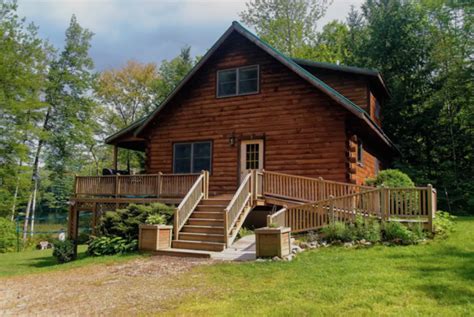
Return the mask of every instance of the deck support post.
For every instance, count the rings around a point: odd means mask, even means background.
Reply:
[[[431,184],[429,184],[427,185],[428,211],[428,228],[430,232],[433,232],[433,219],[435,211],[433,210],[435,207],[435,203],[433,197],[434,196],[436,200],[436,195],[434,195],[433,194],[433,188]]]

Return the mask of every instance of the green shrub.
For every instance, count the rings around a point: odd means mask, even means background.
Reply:
[[[435,213],[435,217],[433,221],[433,223],[434,231],[435,235],[442,237],[447,237],[454,229],[455,222],[454,221],[456,217],[449,214],[448,212],[439,210]]]
[[[150,215],[161,215],[164,219],[165,223],[172,223],[174,208],[160,203],[155,203],[148,205],[142,205],[130,204],[127,208],[106,212],[102,218],[98,228],[99,235],[111,237],[121,237],[127,241],[130,241],[138,239],[139,225],[145,223]]]
[[[132,252],[138,250],[138,240],[133,240],[129,241],[121,237],[111,237],[104,236],[100,237],[96,237],[91,239],[88,244],[87,254],[93,256],[97,256],[118,254],[122,254]]]
[[[157,214],[152,214],[147,217],[146,222],[148,224],[152,224],[161,225],[166,223],[165,217],[163,215]]]
[[[384,226],[384,239],[388,241],[400,244],[412,244],[416,243],[417,239],[416,235],[406,227],[402,224],[398,222],[393,221],[391,222],[386,222]]]
[[[353,224],[349,225],[351,232],[350,236],[351,236],[356,240],[365,240],[373,243],[377,242],[381,240],[381,231],[379,222],[375,219],[364,219],[362,216],[358,215],[355,220]]]
[[[60,263],[65,263],[74,260],[74,245],[72,241],[71,240],[59,241],[61,240],[56,240],[53,244],[53,255],[57,260]]]
[[[241,238],[245,236],[252,235],[254,234],[254,231],[250,229],[244,227],[240,227],[242,228],[240,229],[238,234],[239,238]]]
[[[339,240],[344,242],[347,241],[352,241],[354,238],[353,234],[353,230],[343,222],[337,221],[331,223],[327,226],[322,228],[321,232],[324,234],[326,240],[330,242],[337,241]]]
[[[16,243],[17,239],[16,232],[15,223],[10,220],[6,218],[0,217],[0,253],[3,253],[13,251],[15,248]]]
[[[399,170],[393,169],[382,170],[375,178],[370,178],[365,181],[366,185],[373,186],[379,186],[383,185],[389,187],[414,187],[414,183],[408,175],[404,173]]]

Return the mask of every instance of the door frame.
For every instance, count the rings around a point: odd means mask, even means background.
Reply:
[[[246,149],[243,147],[249,144],[259,144],[260,146],[259,157],[259,166],[258,170],[263,170],[265,165],[265,139],[263,138],[256,138],[252,139],[244,139],[240,140],[239,146],[238,157],[238,175],[237,173],[238,184],[240,184],[242,179],[243,165],[246,160],[245,153],[246,155]]]

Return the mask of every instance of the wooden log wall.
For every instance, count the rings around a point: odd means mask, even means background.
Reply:
[[[212,167],[210,179],[210,194],[234,193],[239,182],[239,140],[255,138],[264,139],[264,169],[311,177],[318,177],[343,182],[347,180],[346,165],[346,146],[345,119],[349,112],[341,106],[305,81],[243,37],[234,32],[215,54],[183,88],[143,133],[149,138],[148,145],[147,173],[161,172],[172,173],[173,143],[178,142],[206,140],[212,140]],[[246,96],[216,98],[216,70],[256,64],[260,65],[260,93]],[[232,146],[229,141],[230,136],[236,136],[236,144]]]

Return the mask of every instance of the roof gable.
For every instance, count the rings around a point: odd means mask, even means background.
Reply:
[[[236,32],[243,36],[298,75],[312,85],[325,93],[339,104],[345,108],[358,118],[366,122],[388,146],[394,147],[394,145],[377,125],[372,120],[364,110],[321,80],[312,74],[292,59],[286,56],[259,38],[244,27],[239,23],[234,21],[230,27],[226,31],[176,87],[154,111],[139,124],[134,133],[137,136],[151,123],[158,114],[173,98],[188,81],[192,78],[229,36],[232,32]]]

